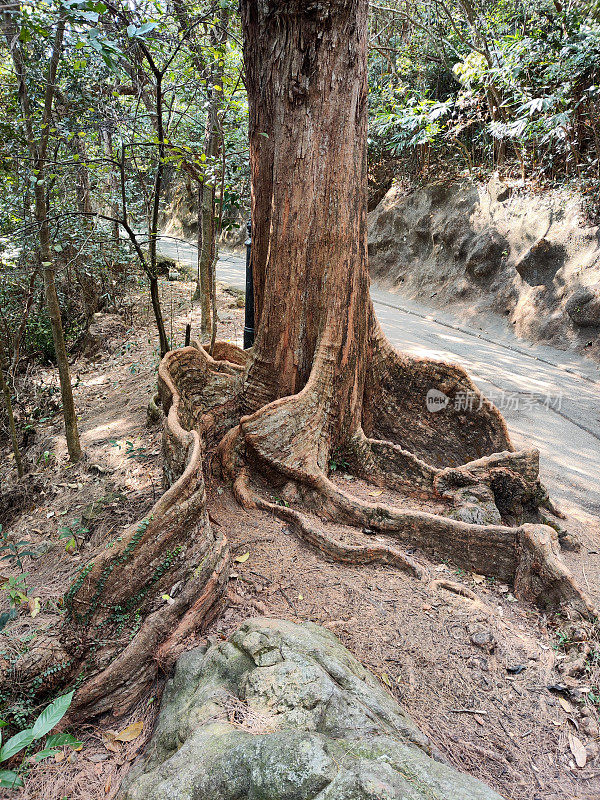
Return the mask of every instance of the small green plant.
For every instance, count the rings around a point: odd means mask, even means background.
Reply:
[[[0,590],[6,592],[11,607],[15,608],[23,603],[27,603],[29,599],[27,592],[28,592],[26,581],[29,573],[23,573],[19,576],[13,577],[9,577],[6,581],[0,588]]]
[[[132,441],[126,440],[126,458],[130,459],[137,458],[144,459],[148,457],[145,446],[140,446],[136,447]]]
[[[63,718],[71,704],[74,691],[57,698],[44,709],[35,721],[32,727],[21,731],[10,738],[0,747],[0,766],[13,757],[30,746],[33,742],[38,741],[47,735]],[[39,761],[57,755],[61,746],[67,746],[78,749],[83,744],[69,734],[63,733],[48,736],[44,748],[35,755],[35,760]],[[19,774],[12,770],[0,769],[0,787],[12,789],[24,786],[23,780]],[[0,727],[6,726],[6,722],[2,721]]]
[[[289,503],[285,500],[284,499],[279,497],[280,496],[275,496],[274,499],[276,504],[283,507],[289,507]]]
[[[6,592],[10,606],[10,611],[0,614],[0,631],[12,620],[16,618],[17,614],[17,609],[22,605],[27,605],[31,617],[35,618],[41,610],[41,602],[40,598],[29,594],[29,590],[26,583],[28,573],[23,573],[22,575],[9,577],[0,587],[0,592]]]
[[[49,465],[52,455],[50,451],[46,450],[41,453],[36,462],[38,465],[41,464],[45,467]]]
[[[556,634],[556,643],[552,646],[557,650],[566,650],[569,645],[571,641],[567,632],[563,630],[559,630]]]
[[[342,471],[347,471],[349,467],[349,463],[343,456],[340,449],[336,449],[332,454],[329,461],[329,468],[331,472]]]
[[[86,534],[89,533],[89,529],[82,525],[81,519],[76,519],[68,525],[59,528],[59,534],[61,539],[66,539],[65,548],[66,552],[70,553],[80,549],[84,540]]]
[[[23,557],[35,555],[31,551],[27,549],[31,544],[24,540],[14,542],[0,525],[0,553],[5,553],[0,558],[3,561],[9,561],[14,564],[24,573],[24,567],[22,561]]]

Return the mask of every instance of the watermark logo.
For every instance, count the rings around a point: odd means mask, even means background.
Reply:
[[[452,400],[443,392],[432,387],[427,393],[426,398],[427,410],[432,413],[439,412],[451,404],[455,411],[478,411],[485,405],[489,407],[494,406],[501,411],[530,411],[536,408],[560,412],[563,398],[562,393],[545,395],[524,391],[507,392],[501,391],[486,397],[473,390],[458,390]]]
[[[427,410],[432,413],[435,413],[447,407],[450,401],[449,397],[443,392],[433,388],[427,391],[426,400]]]

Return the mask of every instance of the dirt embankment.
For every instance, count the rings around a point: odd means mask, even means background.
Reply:
[[[564,348],[573,348],[600,360],[600,229],[586,224],[578,195],[556,191],[537,194],[493,179],[487,184],[459,183],[437,183],[413,190],[393,186],[369,216],[369,253],[372,278],[406,296],[444,307],[450,305],[467,318],[490,312],[505,316],[518,336]]]

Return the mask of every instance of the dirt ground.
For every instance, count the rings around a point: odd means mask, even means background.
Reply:
[[[319,553],[298,539],[283,522],[263,512],[242,510],[227,488],[209,479],[209,508],[213,523],[224,528],[235,558],[226,609],[205,635],[218,639],[228,635],[243,619],[257,614],[312,621],[327,626],[384,684],[451,763],[489,783],[508,800],[598,800],[600,796],[600,754],[598,730],[599,664],[586,664],[574,678],[566,674],[567,667],[578,655],[582,633],[574,625],[563,627],[514,598],[510,587],[427,560],[417,551],[410,555],[428,568],[432,581],[425,583],[385,566],[350,567],[328,562]],[[17,621],[0,634],[0,668],[20,639],[34,636],[60,619],[59,599],[77,570],[128,523],[142,517],[161,492],[160,425],[147,425],[146,407],[156,384],[157,350],[145,293],[131,297],[130,326],[94,358],[79,358],[74,366],[76,400],[86,461],[69,467],[59,415],[39,425],[27,456],[38,463],[29,486],[39,485],[14,508],[0,508],[3,527],[31,544],[37,557],[23,559],[29,596],[41,599],[42,610],[34,619],[23,609]],[[28,800],[98,800],[115,796],[120,780],[149,737],[160,697],[161,682],[128,718],[108,719],[73,732],[83,741],[83,749],[30,767],[24,790],[7,795]],[[191,306],[192,283],[164,282],[160,288],[173,344],[183,345],[186,323],[199,330],[199,312]],[[219,290],[220,338],[241,342],[244,312],[237,307],[236,296]],[[585,581],[587,590],[600,602],[599,559],[586,561],[588,550],[600,551],[600,542],[588,541],[580,554],[569,555],[569,564]],[[0,466],[3,495],[13,486],[13,466],[6,448]],[[366,497],[375,489],[338,471],[336,480]],[[352,542],[360,532],[332,524],[328,533]],[[67,553],[60,528],[78,531],[77,546]],[[118,735],[135,722],[143,722],[142,731],[127,743]],[[586,748],[586,765],[580,769],[574,760],[578,742]],[[51,372],[41,370],[31,378],[50,385],[56,378]],[[3,576],[20,574],[3,562]],[[461,585],[469,597],[456,592]]]

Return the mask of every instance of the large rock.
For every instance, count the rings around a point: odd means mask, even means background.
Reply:
[[[166,688],[156,730],[141,762],[135,766],[122,787],[121,800],[323,800],[501,800],[499,795],[475,779],[460,773],[435,757],[427,740],[373,676],[361,666],[330,632],[311,623],[295,624],[287,621],[259,618],[245,622],[228,640],[190,651],[179,659],[174,677]]]
[[[588,287],[583,287],[575,291],[568,300],[565,307],[568,314],[573,323],[581,327],[591,327],[600,326],[600,283],[594,286]]]
[[[394,184],[368,218],[369,267],[373,281],[398,290],[401,295],[447,311],[486,328],[485,315],[490,314],[507,320],[517,336],[566,348],[586,348],[585,353],[597,357],[598,342],[589,350],[590,327],[600,327],[600,227],[590,225],[581,209],[581,197],[574,191],[563,189],[534,192],[515,183],[511,186],[496,177],[485,183],[467,181],[436,183],[407,189],[406,184]]]

